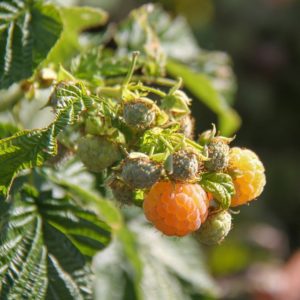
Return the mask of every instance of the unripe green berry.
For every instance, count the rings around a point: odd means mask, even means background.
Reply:
[[[123,117],[126,124],[130,127],[132,127],[139,130],[142,130],[150,127],[154,121],[156,116],[154,108],[154,105],[150,102],[153,102],[149,99],[145,99],[141,98],[133,101],[129,101],[124,104],[123,113]]]
[[[229,158],[229,151],[230,149],[228,145],[222,141],[216,140],[218,139],[214,139],[207,145],[208,151],[208,156],[209,160],[205,161],[204,165],[207,171],[220,171],[224,169],[228,166]]]
[[[208,245],[212,245],[221,243],[228,234],[231,228],[232,220],[231,214],[227,211],[219,211],[221,212],[214,213],[208,216],[208,217],[205,223],[201,225],[200,229],[199,230],[196,234],[197,239],[201,242]]]
[[[112,191],[114,197],[120,204],[129,205],[133,203],[134,195],[133,189],[128,186],[128,185],[124,183],[124,181],[118,178],[114,178],[110,184],[109,185]]]
[[[170,178],[171,179],[177,181],[186,181],[193,180],[195,179],[198,172],[199,165],[198,162],[196,154],[188,151],[187,151],[182,150],[170,155],[167,159],[167,165],[166,169],[167,173]]]
[[[121,176],[125,183],[129,185],[130,187],[139,189],[150,188],[153,184],[157,182],[161,176],[162,170],[161,166],[157,163],[151,160],[146,156],[144,157],[128,158],[124,161],[122,169]]]
[[[108,140],[107,138],[98,136],[86,136],[79,139],[77,153],[79,157],[86,167],[91,171],[96,172],[100,172],[113,164],[117,161],[121,159],[121,153],[119,149],[118,145]]]

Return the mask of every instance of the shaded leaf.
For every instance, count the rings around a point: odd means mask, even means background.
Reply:
[[[0,239],[0,282],[0,299],[92,299],[92,272],[85,255],[92,255],[98,250],[107,245],[110,240],[110,232],[108,226],[97,218],[93,213],[80,208],[69,198],[53,199],[50,192],[45,192],[40,195],[33,189],[27,187],[19,194],[15,195],[13,201],[10,205],[6,205],[5,210],[1,210]]]

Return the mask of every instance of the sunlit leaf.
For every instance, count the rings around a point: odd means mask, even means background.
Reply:
[[[50,157],[55,155],[57,151],[57,145],[56,136],[68,125],[72,124],[77,120],[81,112],[92,105],[93,100],[85,94],[85,92],[80,85],[69,85],[65,84],[58,89],[55,97],[56,105],[56,115],[55,119],[48,127],[41,129],[21,131],[11,137],[0,140],[0,194],[7,195],[9,188],[14,177],[22,170],[32,168],[36,166],[40,166]]]
[[[56,8],[50,4],[43,4],[42,1],[35,1],[5,0],[0,2],[0,88],[7,88],[13,83],[29,77],[33,74],[34,69],[45,59],[47,55],[58,39],[62,30],[62,26],[59,14]]]
[[[107,19],[107,15],[104,11],[99,8],[83,7],[78,7],[75,6],[71,7],[60,7],[59,9],[61,16],[63,24],[63,31],[59,40],[55,46],[51,51],[47,59],[47,63],[51,62],[64,63],[64,64],[71,59],[72,55],[77,54],[81,48],[79,41],[79,34],[84,30],[92,27],[99,26],[105,23]]]

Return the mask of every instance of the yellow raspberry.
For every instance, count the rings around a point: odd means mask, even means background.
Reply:
[[[236,206],[244,204],[258,197],[262,192],[266,182],[264,166],[256,154],[251,150],[235,147],[230,149],[229,160],[229,168],[228,166],[229,173],[233,175],[233,181],[235,188],[235,194],[231,201],[231,206]]]
[[[206,193],[199,184],[175,183],[168,181],[161,181],[152,186],[144,201],[144,212],[147,219],[153,223],[156,228],[165,234],[171,236],[184,236],[199,229],[200,225],[204,222],[207,216],[208,212],[209,201]]]

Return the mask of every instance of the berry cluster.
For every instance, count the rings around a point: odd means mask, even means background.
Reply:
[[[135,62],[125,83],[108,89],[102,87],[98,92],[102,99],[92,112],[87,112],[83,117],[83,135],[77,142],[77,155],[91,172],[104,172],[108,175],[107,184],[110,188],[115,199],[123,205],[142,205],[146,218],[159,230],[169,236],[183,236],[195,232],[200,241],[209,244],[221,242],[231,229],[231,219],[230,208],[250,202],[261,194],[265,184],[264,166],[255,153],[250,150],[236,147],[230,148],[231,139],[218,135],[215,128],[200,134],[197,140],[193,140],[193,119],[189,108],[191,100],[180,88],[182,84],[180,80],[166,92],[140,82],[130,82]]]

